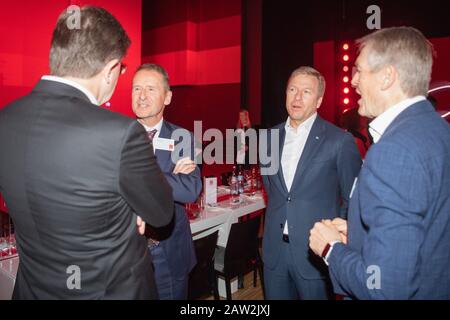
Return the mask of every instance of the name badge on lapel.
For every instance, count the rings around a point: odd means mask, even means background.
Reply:
[[[153,143],[155,148],[155,149],[168,151],[172,152],[174,150],[174,146],[175,144],[173,139],[160,138],[154,139]]]

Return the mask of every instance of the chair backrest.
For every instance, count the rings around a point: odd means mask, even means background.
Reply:
[[[258,233],[261,219],[260,215],[249,219],[232,224],[230,231],[224,256],[224,272],[232,276],[240,274],[245,270],[250,269],[252,260],[258,259],[259,255],[258,251],[259,247]]]
[[[207,236],[201,238],[194,241],[194,245],[197,258],[197,266],[206,264],[210,263],[213,259],[218,237],[218,230],[213,233]]]
[[[218,231],[215,231],[214,233],[196,240],[194,240],[194,245],[197,258],[197,264],[191,272],[189,276],[189,288],[188,299],[196,299],[206,294],[210,294],[213,283],[212,284],[211,273],[214,267],[213,260],[218,237]]]

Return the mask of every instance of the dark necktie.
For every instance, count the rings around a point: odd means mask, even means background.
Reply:
[[[150,228],[146,228],[146,235],[148,238],[148,245],[150,249],[152,249],[159,245],[159,241],[158,241],[154,239],[153,238],[151,234],[152,233]],[[157,129],[153,129],[153,130],[147,132],[150,142],[152,142],[155,135],[157,131]]]
[[[147,132],[149,140],[152,142],[155,135],[157,131],[157,129],[153,129],[153,130]]]

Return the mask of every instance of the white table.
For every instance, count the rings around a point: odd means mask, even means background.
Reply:
[[[0,260],[0,300],[11,300],[12,294],[14,287],[17,271],[19,263],[19,256],[14,257],[3,260]]]
[[[220,246],[225,247],[227,242],[230,230],[232,224],[238,221],[238,218],[251,213],[265,208],[265,202],[262,193],[258,192],[253,196],[242,195],[242,203],[235,205],[230,203],[230,200],[225,200],[219,203],[214,207],[207,206],[200,213],[198,218],[190,222],[191,231],[194,240],[204,237],[218,230],[219,230],[218,240],[217,244]]]

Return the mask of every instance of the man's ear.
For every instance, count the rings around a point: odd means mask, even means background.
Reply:
[[[172,91],[170,90],[168,91],[167,91],[165,96],[164,103],[165,106],[169,105],[171,103],[172,95]]]
[[[318,109],[321,105],[323,100],[323,96],[319,98],[317,104],[316,109]]]
[[[112,81],[114,69],[118,67],[118,64],[121,62],[117,59],[112,59],[114,60],[109,61],[102,70],[101,72],[102,76],[108,85],[109,84],[112,82]]]
[[[386,90],[388,89],[394,84],[398,77],[398,74],[395,68],[392,65],[388,65],[384,67],[382,72],[381,87],[382,90]]]

